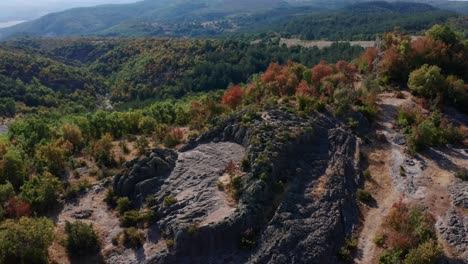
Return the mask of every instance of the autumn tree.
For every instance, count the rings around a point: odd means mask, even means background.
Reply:
[[[378,53],[377,49],[373,47],[368,47],[370,48],[366,48],[366,49],[359,58],[358,61],[358,67],[361,72],[370,72],[374,70],[373,65],[374,62],[378,55]]]
[[[333,68],[328,65],[327,64],[325,61],[321,61],[321,62],[312,68],[312,82],[317,86],[319,86],[321,81],[326,77],[332,75],[334,71],[333,72]]]
[[[234,85],[226,91],[222,99],[222,104],[231,107],[232,109],[236,109],[242,102],[243,93],[242,88],[238,85]]]
[[[315,91],[311,88],[309,86],[305,80],[302,80],[299,85],[296,91],[296,95],[299,96],[307,96],[311,97],[317,95]]]

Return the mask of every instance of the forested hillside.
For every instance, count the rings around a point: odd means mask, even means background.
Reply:
[[[449,11],[443,11],[426,4],[422,4],[401,2],[392,3],[386,2],[372,2],[353,5],[340,10],[323,14],[318,14],[299,16],[294,18],[278,28],[277,31],[284,32],[285,36],[292,35],[308,40],[317,40],[321,39],[332,40],[371,40],[375,39],[377,34],[390,31],[396,26],[407,33],[417,35],[421,33],[435,24],[445,23],[450,18],[458,16],[454,13]]]
[[[392,3],[382,2],[370,2],[354,4],[357,1],[334,1],[330,2],[312,1],[284,1],[280,0],[240,1],[229,0],[219,1],[210,0],[190,1],[183,0],[178,1],[146,0],[135,4],[119,5],[110,5],[86,8],[79,8],[47,15],[37,20],[28,22],[4,29],[0,29],[0,39],[22,36],[72,36],[141,37],[156,36],[189,37],[223,36],[241,33],[257,33],[272,30],[283,31],[310,39],[338,39],[342,37],[348,39],[372,38],[376,33],[390,30],[397,24],[412,34],[429,28],[436,23],[444,23],[450,17],[459,16],[455,11],[443,11],[427,4],[399,2]],[[463,6],[468,6],[466,2],[456,3],[460,7],[456,11],[463,10]],[[448,6],[453,2],[443,1]],[[284,25],[289,20],[293,21]]]
[[[312,65],[322,60],[333,62],[343,58],[352,59],[363,50],[359,47],[352,47],[348,44],[336,44],[326,49],[310,48],[292,48],[280,47],[277,42],[267,41],[254,44],[242,41],[200,40],[166,39],[96,39],[92,38],[48,39],[14,39],[0,46],[0,83],[2,100],[21,102],[18,106],[20,111],[30,111],[30,107],[44,106],[49,107],[77,106],[76,112],[84,107],[94,109],[107,93],[113,102],[125,102],[135,100],[153,98],[177,98],[189,93],[225,89],[229,84],[245,82],[254,74],[265,70],[271,62],[285,63],[290,60],[308,65]],[[10,107],[9,114],[15,113]]]

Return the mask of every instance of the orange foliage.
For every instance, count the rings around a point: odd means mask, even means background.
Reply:
[[[281,66],[277,63],[272,63],[264,74],[261,78],[261,80],[265,85],[267,90],[271,93],[275,95],[286,96],[294,94],[299,81],[295,73],[290,71],[289,66]]]
[[[357,72],[356,66],[352,64],[345,62],[347,61],[340,60],[335,64],[335,68],[346,77],[347,81],[352,82],[356,81],[355,80],[355,76]]]
[[[376,58],[377,58],[378,54],[378,53],[377,49],[373,47],[368,47],[360,57],[359,60],[359,67],[361,71],[372,71],[373,69],[373,63]]]
[[[432,37],[422,37],[412,42],[410,55],[415,65],[419,66],[425,63],[437,64],[441,62],[441,60],[446,60],[448,55],[448,51],[449,47],[445,44],[443,42],[434,40]]]
[[[234,109],[241,104],[242,100],[242,97],[243,93],[242,89],[239,85],[235,85],[226,91],[222,99],[222,104],[225,105],[226,105]]]
[[[312,81],[316,84],[318,85],[322,79],[333,74],[333,68],[327,65],[328,64],[324,61],[321,61],[321,62],[312,68]]]
[[[314,96],[316,95],[316,91],[315,91],[309,87],[306,81],[302,80],[299,85],[296,91],[296,95],[299,96]]]
[[[30,204],[16,197],[12,197],[7,203],[5,207],[5,209],[6,213],[9,217],[18,219],[24,216],[29,216],[33,213],[31,209]]]

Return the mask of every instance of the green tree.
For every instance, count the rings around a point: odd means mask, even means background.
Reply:
[[[63,137],[66,141],[70,142],[73,146],[73,150],[75,151],[80,149],[80,148],[83,144],[83,136],[80,127],[76,125],[72,124],[65,124],[62,128]]]
[[[15,148],[10,148],[0,161],[0,183],[4,183],[8,180],[17,190],[22,185],[26,177],[26,171],[25,164],[23,160],[22,156],[19,151]]]
[[[445,78],[441,73],[441,69],[436,66],[430,66],[426,64],[421,67],[421,68],[416,70],[411,73],[409,78],[408,85],[411,90],[417,94],[422,96],[426,98],[433,99],[443,91],[445,83]]]
[[[451,29],[449,25],[445,25],[443,26],[436,24],[430,29],[426,31],[426,36],[432,37],[432,38],[436,40],[441,41],[449,45],[453,45],[459,43],[459,36]]]
[[[65,230],[68,236],[66,242],[66,247],[69,255],[73,256],[73,257],[89,255],[97,252],[98,248],[99,250],[98,236],[93,228],[92,224],[87,224],[79,221],[72,223],[66,221]]]
[[[31,218],[23,217],[17,221],[13,220],[7,220],[0,224],[0,263],[19,263],[23,264],[30,263],[47,263],[47,249],[52,244],[54,237],[54,225],[48,218]]]
[[[55,177],[49,174],[44,174],[46,175],[36,177],[25,183],[21,188],[21,197],[26,201],[30,203],[34,211],[41,213],[45,213],[52,208],[57,204],[57,200],[61,189],[61,182]]]

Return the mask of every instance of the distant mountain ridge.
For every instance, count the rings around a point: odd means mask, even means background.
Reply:
[[[134,37],[155,36],[178,36],[189,37],[218,35],[228,32],[236,32],[245,29],[251,30],[261,26],[275,24],[283,20],[288,20],[294,16],[312,13],[317,11],[343,7],[349,4],[356,4],[347,11],[352,12],[366,12],[366,8],[372,12],[387,11],[395,6],[385,2],[372,2],[348,0],[334,0],[325,2],[321,0],[231,0],[147,0],[131,4],[103,5],[94,7],[76,8],[47,15],[36,20],[24,23],[0,30],[0,39],[22,36],[114,36]],[[423,4],[413,4],[404,6],[396,5],[403,9],[394,11],[406,13],[411,12],[434,11],[436,8]],[[468,6],[468,2],[464,3]]]

